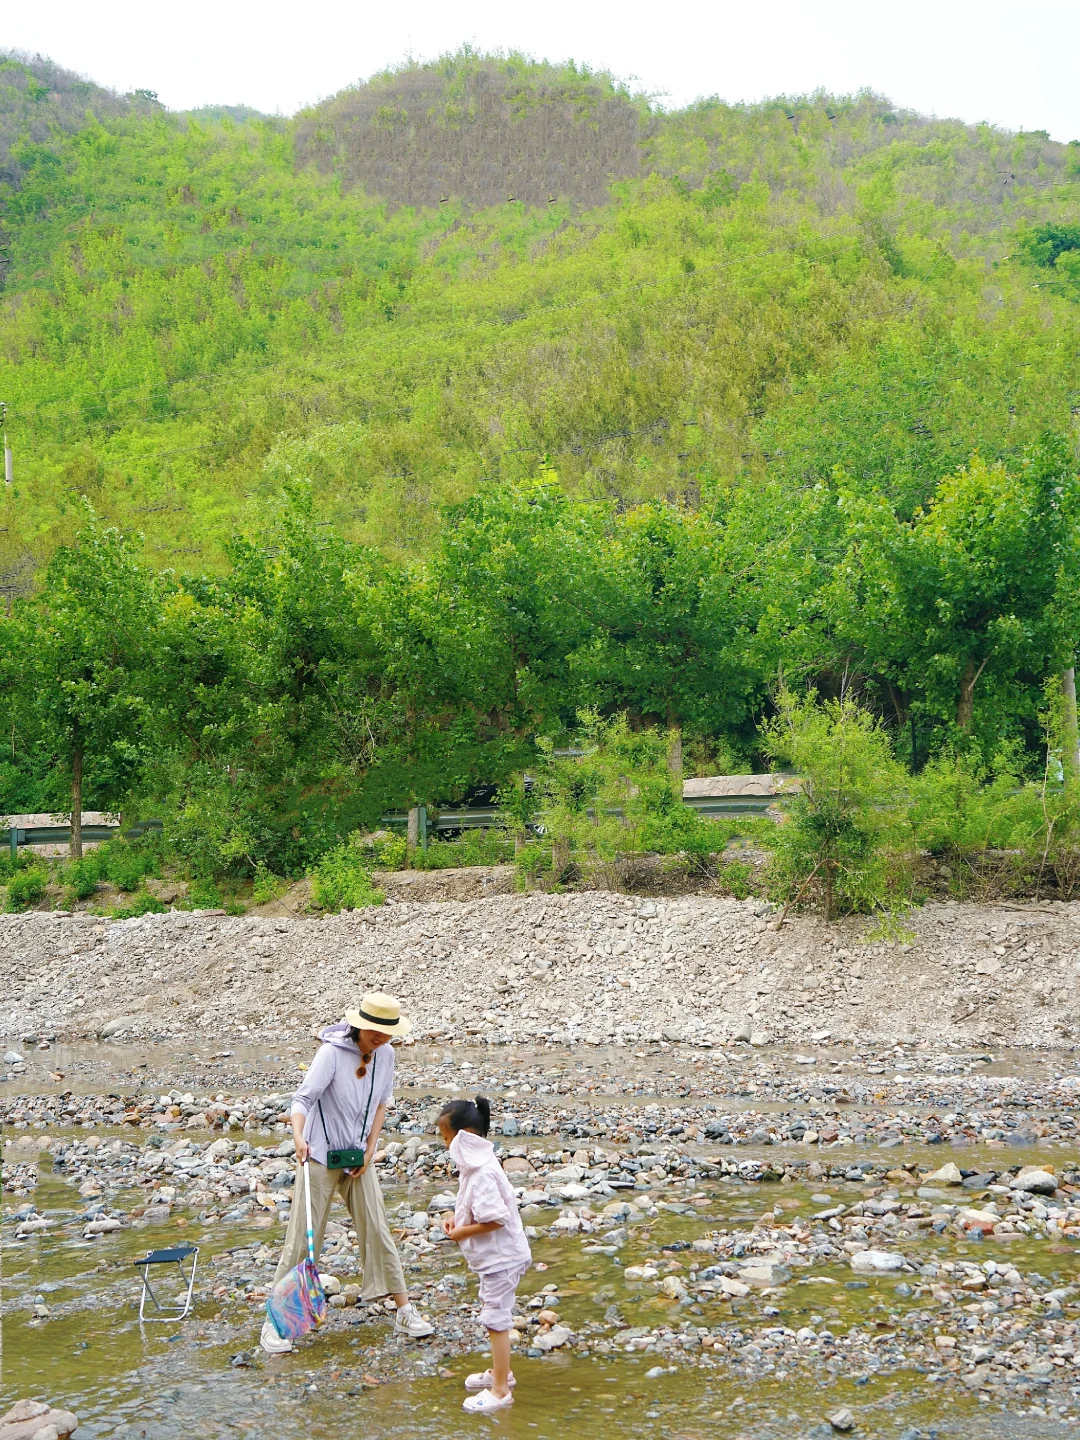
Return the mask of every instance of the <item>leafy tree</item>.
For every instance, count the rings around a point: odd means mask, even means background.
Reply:
[[[1035,720],[1043,682],[1071,663],[1080,626],[1080,486],[1071,457],[1060,443],[1049,443],[1032,451],[1016,468],[990,467],[978,459],[942,483],[930,504],[905,525],[883,501],[842,494],[840,504],[846,523],[847,551],[821,597],[822,610],[835,614],[837,629],[859,651],[862,666],[884,677],[906,705],[915,700],[931,718],[951,717],[962,735],[973,730],[977,693],[987,693],[986,709],[999,717],[988,729],[1000,733],[1013,721]]]
[[[4,682],[16,749],[31,749],[66,778],[70,793],[72,859],[82,859],[81,816],[86,796],[107,808],[120,806],[142,784],[152,739],[152,720],[147,701],[148,682],[153,670],[157,612],[156,579],[140,565],[137,544],[114,527],[105,526],[87,505],[84,522],[72,543],[58,549],[43,575],[41,602],[19,601],[4,628]]]

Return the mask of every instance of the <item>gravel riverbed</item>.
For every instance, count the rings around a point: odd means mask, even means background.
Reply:
[[[203,1434],[336,1435],[342,1406],[364,1404],[365,1432],[376,1437],[459,1435],[460,1378],[481,1359],[475,1284],[438,1228],[456,1181],[431,1125],[446,1096],[481,1091],[493,1097],[496,1137],[538,1261],[518,1292],[515,1423],[530,1435],[614,1438],[630,1421],[646,1440],[790,1440],[847,1434],[897,1440],[1057,1436],[1080,1428],[1080,1059],[1070,1037],[1076,906],[971,912],[940,904],[917,916],[910,948],[873,944],[855,928],[800,920],[777,931],[764,907],[729,901],[577,895],[500,897],[463,904],[405,905],[320,922],[173,914],[114,924],[63,915],[4,918],[2,1025],[4,1372],[0,1400],[55,1394],[80,1415],[80,1434],[170,1440]],[[430,1342],[394,1340],[384,1307],[360,1301],[355,1236],[336,1210],[320,1262],[334,1296],[327,1329],[290,1356],[268,1362],[254,1344],[292,1196],[293,1166],[284,1115],[312,1049],[311,1029],[376,982],[398,991],[419,1022],[416,1038],[398,1049],[398,1088],[377,1162],[412,1290],[437,1327]],[[139,1332],[134,1257],[182,1238],[200,1245],[195,1316],[178,1329]],[[959,993],[982,996],[974,1018],[953,1019]]]

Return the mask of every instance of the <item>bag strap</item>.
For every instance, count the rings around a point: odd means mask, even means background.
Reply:
[[[374,1088],[375,1071],[378,1051],[374,1050],[372,1054],[369,1093],[359,1136],[359,1147],[363,1149],[367,1130],[367,1124]]]
[[[369,1093],[360,1132],[360,1145],[362,1149],[367,1129],[367,1122],[373,1094],[377,1055],[377,1050],[372,1053]],[[333,1148],[330,1144],[320,1099],[316,1102],[328,1149]]]

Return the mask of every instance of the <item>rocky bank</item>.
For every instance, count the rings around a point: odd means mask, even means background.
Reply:
[[[575,1040],[594,1043],[767,1041],[947,1042],[1069,1047],[1080,1031],[1080,903],[965,905],[933,902],[914,914],[898,938],[877,938],[865,918],[828,925],[815,917],[786,917],[761,901],[691,896],[657,899],[594,892],[492,896],[464,902],[389,901],[381,907],[315,919],[177,911],[119,921],[61,912],[0,916],[0,1034],[22,1040],[31,1035],[231,1038],[306,1033],[313,1024],[338,1017],[368,987],[397,992],[421,1034],[502,1041]]]

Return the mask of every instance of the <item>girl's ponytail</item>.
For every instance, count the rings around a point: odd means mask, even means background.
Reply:
[[[451,1131],[455,1134],[463,1130],[473,1131],[483,1137],[487,1137],[490,1127],[491,1108],[488,1099],[478,1095],[475,1100],[455,1099],[447,1102],[440,1113],[440,1119],[445,1118],[448,1122]]]

